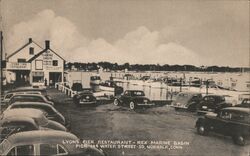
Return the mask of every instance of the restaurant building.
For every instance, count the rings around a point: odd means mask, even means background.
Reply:
[[[63,58],[50,48],[50,41],[48,40],[45,41],[45,48],[39,45],[30,38],[27,43],[6,58],[7,63],[6,64],[6,76],[7,82],[16,84],[18,85],[29,84],[33,86],[38,86],[53,85],[57,82],[63,82],[64,67],[65,61]]]

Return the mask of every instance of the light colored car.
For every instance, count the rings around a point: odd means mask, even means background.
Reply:
[[[61,124],[66,126],[66,122],[64,116],[54,108],[54,107],[47,103],[39,102],[16,102],[12,104],[5,110],[8,110],[20,108],[32,108],[42,110],[47,118],[54,121],[61,123]]]
[[[82,156],[105,156],[104,152],[101,150],[93,147],[89,147],[77,148],[77,146],[80,142],[80,140],[74,135],[70,133],[61,131],[45,131],[37,130],[39,131],[22,132],[11,135],[0,144],[0,155],[16,156],[21,155],[29,156],[30,155],[35,156],[46,155],[63,156],[61,155]],[[66,141],[70,142],[72,143],[66,143],[68,142]]]
[[[196,111],[197,105],[198,104],[199,104],[202,99],[202,97],[201,93],[184,92],[180,92],[179,94],[178,92],[176,99],[172,102],[171,106],[175,108],[175,110],[181,109],[185,109],[191,111]]]
[[[34,94],[16,94],[12,96],[8,103],[8,105],[11,105],[12,103],[19,102],[42,102],[47,103],[53,106],[54,106],[54,102],[48,100],[44,95]]]
[[[61,124],[57,122],[50,120],[48,120],[42,111],[37,109],[27,108],[24,108],[20,109],[13,109],[4,111],[0,119],[2,120],[13,117],[28,117],[34,119],[36,123],[43,127],[56,130],[66,131],[67,129]]]

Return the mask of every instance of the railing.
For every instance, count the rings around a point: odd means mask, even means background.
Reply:
[[[70,88],[69,88],[67,84],[69,83],[63,82],[65,83],[57,82],[59,83],[55,83],[55,88],[56,88],[60,91],[65,93],[67,95],[71,97],[73,97],[76,93],[77,95],[77,91],[74,91]]]

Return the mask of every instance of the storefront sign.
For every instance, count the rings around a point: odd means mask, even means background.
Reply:
[[[6,69],[9,70],[30,70],[30,63],[25,63],[11,62],[7,62]]]
[[[43,77],[44,76],[44,72],[32,72],[32,76]]]
[[[52,65],[53,55],[52,53],[46,52],[43,54],[43,65],[47,66],[51,66]]]

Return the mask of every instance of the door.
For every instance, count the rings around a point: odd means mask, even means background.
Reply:
[[[128,104],[130,100],[130,92],[129,91],[125,91],[123,96],[121,98],[122,103]]]
[[[54,86],[56,84],[54,83],[61,82],[62,82],[62,73],[60,72],[50,72],[49,75],[49,84],[50,86]]]

